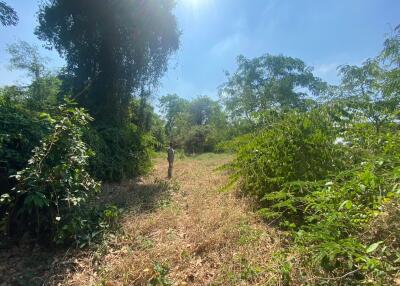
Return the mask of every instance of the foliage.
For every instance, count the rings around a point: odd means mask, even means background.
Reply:
[[[113,127],[107,126],[89,130],[85,135],[85,140],[95,152],[95,156],[90,159],[90,173],[97,178],[107,181],[120,181],[124,179],[135,177],[145,173],[150,168],[150,149],[152,141],[152,136],[141,133],[137,126],[133,124],[129,124],[125,126]]]
[[[219,103],[206,96],[199,96],[191,100],[184,99],[175,94],[161,97],[160,102],[160,107],[166,121],[165,128],[170,140],[176,147],[184,149],[185,152],[190,154],[208,152],[213,152],[217,150],[217,144],[226,139],[226,130],[227,124],[226,117]]]
[[[215,141],[216,141],[212,133],[216,132],[209,126],[198,125],[191,128],[189,132],[185,135],[184,142],[184,149],[187,153],[192,154],[196,154],[214,151]]]
[[[47,75],[33,81],[26,91],[26,100],[25,104],[27,109],[34,110],[39,112],[43,111],[51,113],[55,108],[57,106],[62,102],[63,96],[60,94],[62,81],[56,76],[51,75]]]
[[[25,167],[31,155],[33,148],[38,145],[43,136],[48,133],[50,125],[48,120],[46,117],[40,118],[34,113],[24,108],[22,104],[17,101],[20,93],[19,90],[13,87],[9,87],[0,90],[0,160],[6,170],[6,177],[17,174],[15,173]],[[2,190],[4,192],[4,184]]]
[[[67,66],[60,77],[62,81],[61,93],[76,99],[79,104],[87,109],[94,118],[93,128],[85,134],[85,139],[95,152],[95,156],[90,159],[90,172],[99,179],[110,181],[116,181],[137,176],[147,171],[150,164],[149,153],[151,147],[162,149],[154,138],[162,140],[164,135],[159,126],[153,129],[155,117],[152,107],[148,104],[151,88],[155,86],[167,68],[168,59],[179,47],[179,34],[175,17],[172,11],[175,5],[173,0],[153,1],[127,0],[114,2],[110,0],[92,1],[49,0],[44,2],[38,14],[39,22],[36,33],[40,39],[46,41],[50,47],[54,47],[66,60]]]
[[[398,251],[382,240],[365,241],[362,235],[368,223],[381,214],[382,206],[396,198],[400,195],[400,191],[396,186],[399,180],[399,161],[386,156],[382,157],[375,157],[356,166],[351,170],[339,173],[324,185],[316,186],[304,200],[306,219],[304,224],[295,235],[296,243],[305,247],[314,253],[312,264],[319,266],[337,276],[343,275],[353,270],[363,277],[368,276],[381,283],[388,279],[387,275],[400,266],[392,256],[386,254]]]
[[[108,0],[83,2],[79,1],[49,0],[43,2],[38,14],[39,22],[36,32],[38,37],[57,49],[66,59],[67,67],[56,76],[46,70],[47,59],[41,56],[37,47],[23,41],[8,46],[7,50],[10,55],[10,68],[26,71],[28,77],[32,80],[29,85],[0,88],[0,122],[2,129],[0,136],[0,180],[7,188],[2,185],[0,219],[7,220],[9,233],[16,236],[24,232],[29,232],[37,238],[60,243],[75,242],[80,245],[88,243],[116,218],[117,211],[112,208],[92,209],[89,202],[100,185],[90,176],[109,181],[118,181],[144,174],[150,168],[150,152],[153,147],[160,151],[167,142],[162,119],[155,114],[149,102],[151,89],[166,70],[169,57],[178,49],[180,34],[172,11],[175,4],[172,0],[154,1],[126,0],[118,2]],[[11,8],[0,1],[0,19],[4,25],[16,24],[17,16]],[[74,98],[92,113],[94,120],[82,109],[60,104],[68,97]]]
[[[188,108],[189,119],[192,125],[211,125],[221,129],[224,127],[225,121],[225,116],[221,109],[219,103],[206,96],[200,96],[190,101]]]
[[[133,92],[139,94],[144,87],[154,85],[166,70],[169,56],[179,48],[179,36],[175,16],[171,13],[175,2],[171,0],[153,0],[149,1],[131,0],[117,1],[105,0],[98,1],[60,0],[45,1],[39,12],[39,25],[35,33],[50,45],[56,48],[59,53],[66,58],[67,64],[66,74],[70,84],[69,88],[79,102],[95,117],[95,121],[103,124],[118,125],[127,122],[129,101]]]
[[[154,112],[154,108],[146,102],[146,97],[143,96],[139,99],[132,99],[130,109],[130,120],[134,125],[138,126],[140,131],[145,134],[152,137],[152,143],[153,147],[156,151],[160,151],[164,149],[164,147],[168,145],[167,135],[164,126],[164,122],[157,113]]]
[[[27,87],[21,88],[21,91],[24,95],[24,102],[20,102],[25,104],[27,109],[38,111],[48,111],[58,103],[61,101],[59,97],[61,86],[61,80],[57,77],[50,74],[46,69],[45,65],[48,60],[40,55],[37,47],[24,41],[20,41],[7,47],[7,50],[10,55],[10,64],[9,68],[12,70],[17,70],[15,69],[26,71],[27,75],[33,80]]]
[[[0,23],[4,26],[9,26],[13,25],[15,26],[18,22],[19,19],[17,14],[14,9],[7,5],[4,1],[0,1]]]
[[[17,69],[22,70],[26,70],[28,76],[32,78],[37,80],[44,74],[45,70],[45,66],[47,59],[41,56],[39,53],[37,46],[32,45],[25,41],[21,41],[7,46],[7,51],[10,55],[10,69],[12,70]]]
[[[227,74],[228,78],[227,82],[222,85],[220,91],[220,96],[226,107],[226,109],[232,119],[246,119],[254,123],[253,114],[271,109],[278,110],[284,110],[288,108],[298,108],[305,109],[311,96],[317,96],[327,88],[326,84],[320,79],[314,76],[312,72],[312,68],[307,66],[304,62],[299,59],[282,56],[275,56],[267,54],[263,56],[252,59],[247,59],[243,56],[239,56],[237,60],[238,64],[237,70],[233,75]]]
[[[282,228],[293,230],[294,247],[305,256],[311,255],[310,259],[304,259],[304,263],[318,275],[348,279],[368,279],[377,283],[390,283],[391,275],[397,272],[400,266],[396,258],[398,247],[386,241],[386,238],[376,238],[373,234],[367,241],[363,235],[371,222],[382,214],[386,204],[397,201],[400,195],[398,187],[400,176],[399,143],[400,133],[396,125],[386,124],[380,133],[376,133],[373,124],[354,118],[345,130],[341,129],[341,125],[321,109],[305,113],[291,112],[272,125],[252,136],[246,136],[245,142],[238,147],[235,161],[230,165],[232,181],[239,181],[242,192],[259,198],[259,214],[271,222],[279,223]]]
[[[341,66],[339,70],[342,76],[342,84],[341,88],[343,93],[342,100],[344,99],[349,113],[352,113],[353,117],[363,118],[373,124],[377,133],[381,132],[381,128],[389,122],[392,122],[395,117],[395,111],[399,108],[400,101],[398,97],[386,93],[384,88],[382,88],[385,71],[380,66],[378,60],[367,60],[361,67],[345,65],[347,66]]]
[[[11,176],[15,175],[17,171],[25,167],[31,155],[31,151],[40,141],[43,136],[48,133],[49,123],[45,120],[41,120],[33,113],[25,109],[12,98],[17,90],[13,88],[5,88],[0,90],[0,178],[0,197],[9,191],[15,186],[16,182]],[[2,228],[1,221],[4,217],[6,213],[6,207],[0,203],[0,229]]]
[[[187,111],[188,105],[188,101],[180,97],[176,94],[169,94],[165,96],[162,96],[159,100],[160,109],[166,120],[166,124],[165,126],[167,135],[168,135],[171,141],[173,137],[176,137],[176,130],[179,118],[183,116],[183,114]]]
[[[150,132],[154,140],[153,143],[155,151],[162,151],[166,149],[164,149],[168,144],[168,140],[166,132],[164,126],[165,126],[165,122],[156,114],[155,114]]]
[[[41,144],[35,148],[26,168],[16,174],[17,186],[8,194],[1,196],[8,205],[8,222],[10,234],[15,234],[16,231],[21,232],[28,231],[36,237],[45,240],[51,240],[58,243],[64,243],[77,239],[83,229],[86,221],[82,214],[83,207],[88,198],[99,189],[99,183],[92,179],[86,170],[88,158],[92,154],[82,139],[83,130],[91,119],[83,109],[62,105],[59,109],[59,115],[54,118],[49,118],[53,125],[53,131],[42,140]]]
[[[397,80],[393,75],[399,72],[398,58],[400,43],[398,33],[386,41],[384,50],[378,58],[368,60],[361,66],[340,66],[339,71],[342,76],[342,85],[330,89],[336,91],[322,103],[304,110],[298,109],[285,112],[267,108],[255,114],[263,129],[236,138],[231,142],[237,158],[227,167],[232,171],[231,180],[239,183],[242,192],[258,198],[259,213],[269,221],[292,231],[293,244],[288,252],[301,254],[301,262],[312,274],[313,284],[330,285],[328,281],[337,281],[346,285],[392,285],[400,267],[398,255],[400,247],[396,242],[399,238],[399,233],[387,230],[399,216],[391,209],[399,207],[400,151],[400,132],[398,119],[399,95]],[[291,280],[291,271],[284,271],[287,282]],[[381,225],[373,225],[377,221],[381,221]]]
[[[252,138],[238,150],[236,160],[232,163],[232,167],[235,171],[233,178],[240,178],[241,189],[247,194],[258,197],[262,203],[260,213],[269,218],[274,218],[284,215],[289,218],[291,216],[297,220],[301,220],[302,214],[298,212],[298,207],[303,204],[302,199],[306,194],[306,183],[321,180],[333,172],[343,169],[345,153],[343,149],[334,143],[336,136],[333,125],[326,115],[318,110],[308,113],[291,112],[285,115],[283,119],[266,128]]]
[[[167,276],[169,272],[169,267],[168,269],[167,265],[156,262],[154,264],[154,270],[155,274],[153,276],[150,280],[148,284],[148,286],[169,286],[173,284],[166,276]]]

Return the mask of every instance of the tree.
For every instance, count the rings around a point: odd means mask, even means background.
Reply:
[[[0,23],[4,26],[9,26],[13,25],[15,26],[18,22],[19,19],[17,14],[14,9],[7,5],[4,1],[0,1]]]
[[[305,108],[307,98],[311,98],[311,96],[317,96],[326,89],[327,85],[320,79],[314,76],[312,72],[312,68],[307,66],[302,60],[284,56],[275,56],[267,54],[263,56],[252,59],[248,59],[243,56],[239,56],[237,60],[239,66],[233,75],[227,74],[229,80],[221,86],[220,92],[220,96],[228,112],[233,119],[241,119],[245,118],[253,122],[253,114],[271,109],[276,110],[282,110],[290,108]]]
[[[341,87],[343,91],[343,96],[345,99],[346,107],[348,111],[354,118],[359,112],[361,117],[373,122],[377,132],[379,132],[382,125],[388,118],[389,114],[386,110],[391,104],[384,100],[380,86],[380,80],[382,72],[377,61],[369,60],[361,66],[362,67],[346,65],[340,67],[339,72],[342,76],[342,83]]]
[[[32,78],[32,80],[37,80],[44,75],[45,69],[45,65],[48,61],[47,58],[41,56],[37,46],[32,45],[25,41],[19,41],[19,42],[12,44],[7,47],[7,52],[11,55],[10,62],[10,69],[12,70],[17,69],[26,71],[28,76]]]
[[[27,100],[26,103],[29,108],[38,111],[42,111],[50,105],[54,106],[57,101],[57,97],[60,91],[61,81],[58,77],[51,75],[46,69],[45,64],[47,63],[48,59],[40,55],[40,53],[37,46],[32,45],[25,41],[19,41],[19,42],[12,44],[7,47],[7,50],[10,55],[10,69],[13,70],[17,69],[26,71],[27,75],[33,80],[27,88],[26,92],[24,93]]]
[[[195,125],[190,128],[185,135],[184,142],[183,141],[185,151],[190,154],[196,154],[206,152],[212,152],[216,143],[213,136],[214,131],[212,127],[208,125]]]
[[[187,110],[189,103],[187,100],[180,97],[176,94],[170,94],[163,96],[159,99],[159,104],[161,112],[166,120],[166,130],[167,134],[170,138],[170,141],[174,136],[174,129],[176,128],[177,122],[179,119]]]
[[[384,49],[378,57],[365,61],[361,66],[345,65],[340,67],[339,71],[342,76],[341,93],[349,113],[353,115],[358,114],[362,120],[367,121],[372,123],[377,133],[381,132],[382,128],[389,123],[394,122],[395,116],[400,104],[399,92],[400,88],[399,80],[400,72],[400,38],[399,29],[397,29],[395,34],[387,39],[384,45]]]
[[[180,33],[177,28],[176,19],[172,12],[175,2],[171,0],[123,0],[119,1],[107,0],[48,0],[41,8],[39,14],[39,25],[36,30],[38,37],[57,49],[60,54],[66,58],[67,64],[66,71],[70,79],[71,84],[70,89],[80,103],[88,109],[98,122],[117,125],[122,124],[127,120],[129,101],[133,93],[139,94],[144,86],[154,86],[167,68],[167,63],[170,55],[178,49]]]
[[[189,110],[190,118],[192,124],[197,125],[217,124],[219,125],[224,124],[224,115],[218,102],[217,102],[206,96],[199,96],[190,102],[189,106]]]
[[[170,94],[160,98],[160,109],[166,121],[166,132],[170,139],[178,148],[182,148],[188,153],[198,153],[215,151],[216,145],[224,139],[227,132],[227,127],[226,116],[218,102],[213,100],[207,96],[199,96],[191,100],[184,99],[175,94]]]
[[[394,29],[394,34],[386,39],[384,43],[384,48],[380,55],[377,59],[381,60],[384,72],[383,73],[383,92],[385,97],[398,98],[400,89],[400,24]]]
[[[138,127],[141,132],[151,135],[153,141],[153,145],[156,150],[160,151],[166,146],[167,142],[166,134],[165,129],[165,123],[158,114],[154,112],[153,106],[148,103],[144,101],[144,95],[139,99],[132,99],[130,107],[130,119],[133,124]]]

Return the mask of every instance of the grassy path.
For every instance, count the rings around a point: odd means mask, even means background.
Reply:
[[[252,214],[245,200],[236,197],[234,193],[219,193],[218,189],[226,183],[226,174],[215,169],[229,160],[229,156],[205,154],[196,158],[176,159],[174,180],[166,180],[167,164],[165,159],[156,159],[154,169],[151,174],[138,181],[105,188],[105,201],[116,203],[125,209],[121,224],[121,231],[112,236],[95,250],[88,250],[74,254],[68,258],[69,264],[60,271],[54,271],[47,283],[57,285],[103,285],[107,286],[136,285],[280,285],[279,276],[276,269],[279,265],[272,265],[272,256],[281,246],[281,239],[274,229],[269,229]],[[68,263],[58,256],[56,264]]]

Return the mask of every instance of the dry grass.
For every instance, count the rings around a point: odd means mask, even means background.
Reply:
[[[26,248],[22,246],[0,251],[0,285],[101,285],[108,286],[141,285],[284,285],[280,270],[284,268],[286,257],[274,259],[274,255],[283,247],[284,235],[262,223],[251,211],[251,204],[233,193],[220,193],[219,189],[227,183],[227,175],[215,169],[230,160],[230,156],[206,154],[196,157],[177,157],[174,180],[166,180],[167,164],[164,157],[156,158],[153,172],[140,180],[105,186],[100,202],[104,204],[116,204],[124,209],[120,231],[110,235],[103,243],[92,249],[80,250],[48,250],[33,246]]]
[[[174,285],[280,285],[280,277],[271,265],[272,254],[281,247],[280,237],[276,230],[265,227],[250,211],[246,201],[228,193],[219,193],[218,189],[226,183],[226,175],[214,169],[228,161],[229,157],[225,155],[204,155],[199,157],[177,160],[175,167],[175,177],[169,184],[169,191],[165,188],[167,164],[161,158],[156,159],[155,169],[150,176],[144,178],[137,184],[120,187],[113,200],[121,201],[128,207],[132,205],[137,206],[137,200],[148,192],[153,193],[150,205],[140,203],[141,207],[133,207],[124,216],[122,223],[122,234],[110,238],[106,245],[96,252],[88,253],[75,261],[75,269],[65,277],[63,285],[150,285],[165,285],[155,280],[168,280]],[[161,188],[165,190],[161,192],[156,192]]]

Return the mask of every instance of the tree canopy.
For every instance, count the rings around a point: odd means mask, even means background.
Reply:
[[[162,96],[159,100],[161,113],[163,114],[166,120],[166,130],[167,134],[170,138],[173,137],[173,131],[176,126],[177,122],[179,118],[187,109],[189,102],[185,99],[180,97],[176,94],[167,94],[169,95]]]
[[[36,46],[32,45],[25,41],[19,41],[19,42],[12,44],[7,47],[7,50],[10,55],[10,69],[16,69],[25,70],[28,76],[35,80],[39,79],[43,74],[45,70],[45,65],[47,61],[46,57],[41,56]]]
[[[7,5],[4,1],[0,1],[0,23],[4,26],[10,26],[14,25],[15,26],[18,22],[19,19],[17,14],[13,8]]]
[[[170,0],[124,0],[120,1],[104,0],[91,0],[87,1],[73,0],[52,0],[44,2],[39,13],[39,25],[36,31],[38,37],[57,49],[60,54],[66,58],[67,64],[66,75],[71,79],[69,88],[72,94],[76,94],[77,100],[90,111],[97,121],[120,124],[127,119],[129,98],[135,93],[139,93],[144,86],[151,86],[157,83],[159,78],[166,70],[169,56],[178,49],[180,33],[177,28],[176,19],[172,12],[174,1]]]
[[[253,59],[248,59],[243,56],[237,57],[238,67],[233,75],[227,74],[228,78],[227,82],[222,85],[220,91],[221,98],[225,105],[227,110],[232,118],[242,118],[251,119],[254,112],[261,112],[269,109],[280,110],[287,108],[301,108],[305,103],[305,99],[313,96],[317,96],[327,88],[326,84],[320,79],[313,75],[312,68],[306,65],[302,60],[295,58],[280,55],[276,56],[267,54]]]

